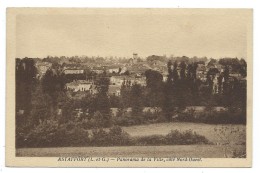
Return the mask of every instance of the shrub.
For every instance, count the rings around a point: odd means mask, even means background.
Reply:
[[[30,131],[28,135],[26,135],[24,139],[26,148],[27,147],[49,147],[56,143],[55,141],[56,139],[55,134],[58,128],[58,123],[57,121],[47,120],[41,123],[32,130]]]
[[[128,113],[120,114],[120,116],[113,117],[113,124],[115,125],[124,126],[128,126],[144,124],[157,123],[165,122],[167,121],[165,117],[166,116],[163,116],[162,112],[155,112],[147,111],[142,113],[137,116],[132,116],[132,115]]]
[[[182,145],[201,144],[210,144],[210,143],[204,136],[196,134],[196,132],[191,131],[193,130],[189,130],[182,132],[181,132],[178,130],[171,131],[171,132],[164,136],[165,135],[154,135],[138,137],[135,138],[135,145],[149,146],[150,145],[154,146],[157,145]]]
[[[108,132],[102,129],[96,129],[92,130],[92,134],[91,143],[92,146],[119,146],[132,145],[133,143],[133,141],[129,134],[125,132],[119,126],[115,126],[111,128],[110,128]]]
[[[146,136],[138,137],[135,139],[136,143],[136,145],[140,145],[144,146],[151,145],[166,145],[166,141],[165,136],[161,135],[149,135],[151,136]]]
[[[65,132],[65,134],[64,138],[66,138],[64,142],[65,146],[84,146],[89,145],[90,141],[89,135],[88,131],[87,131],[82,128],[75,126],[77,127],[74,127],[71,131]],[[58,136],[60,136],[59,134]]]
[[[196,133],[191,130],[186,130],[188,131],[181,132],[178,130],[173,130],[168,134],[166,136],[166,143],[169,145],[182,145],[199,144],[209,144],[209,140],[205,137]]]
[[[98,146],[108,146],[109,144],[109,140],[108,133],[102,129],[93,129],[92,132],[91,145]]]
[[[115,127],[110,128],[108,135],[110,143],[110,145],[117,145],[121,146],[125,145],[129,145],[133,144],[133,141],[129,134],[123,131],[121,127],[117,126],[113,126]]]
[[[77,146],[85,146],[89,144],[89,136],[88,132],[80,127],[77,123],[70,121],[65,124],[63,124],[59,125],[57,121],[53,120],[47,120],[41,123],[33,129],[26,135],[23,136],[23,144],[16,147],[56,147]]]
[[[123,115],[119,117],[114,117],[113,120],[114,125],[123,126],[130,126],[135,125],[144,124],[144,121],[142,116],[141,115],[139,116],[133,116],[129,115],[125,114],[127,115]]]
[[[212,124],[245,124],[246,122],[246,115],[239,109],[232,109],[217,111],[212,108],[214,107],[206,107],[206,108],[203,112],[195,113],[192,109],[185,112],[181,112],[179,116],[177,118],[178,121],[191,122],[198,122]]]

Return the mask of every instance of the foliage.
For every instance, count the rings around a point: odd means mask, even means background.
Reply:
[[[145,96],[147,98],[145,101],[145,103],[149,106],[162,106],[163,102],[163,76],[159,72],[152,70],[148,70],[145,72],[147,88],[147,92]]]
[[[179,130],[175,130],[166,135],[166,140],[168,145],[183,145],[200,144],[209,144],[210,142],[204,136],[200,135],[195,132],[191,131],[193,130],[188,130],[183,132],[177,131]]]
[[[39,125],[34,128],[27,134],[22,138],[20,137],[19,145],[16,147],[52,147],[73,146],[78,146],[87,145],[85,144],[89,142],[89,136],[87,131],[79,127],[74,123],[72,122],[67,122],[69,123],[59,125],[58,121],[52,120],[48,120],[41,122]]]
[[[209,108],[209,107],[204,110],[205,111],[195,113],[195,111],[191,109],[187,110],[189,111],[183,112],[183,111],[179,113],[177,118],[175,120],[187,122],[194,122],[212,124],[245,124],[246,122],[246,114],[244,114],[241,110],[237,109],[233,110],[227,109],[229,110],[223,110],[217,111],[212,108],[214,107]]]
[[[136,137],[132,137],[127,133],[123,131],[121,127],[117,126],[112,126],[109,130],[105,130],[101,128],[97,129],[93,129],[91,133],[81,127],[80,124],[71,121],[64,124],[59,125],[57,121],[49,120],[43,122],[36,127],[27,134],[16,139],[17,143],[16,147],[59,147],[92,146],[125,146],[140,145],[144,146],[155,145],[175,145],[198,144],[209,144],[209,141],[203,136],[199,135],[194,132],[190,131],[181,132],[177,130],[171,132],[165,136],[161,135],[155,135]]]
[[[22,120],[29,117],[30,119],[30,112],[32,108],[31,106],[32,98],[32,92],[34,92],[37,81],[36,77],[37,75],[37,69],[36,69],[34,60],[31,58],[27,58],[27,57],[22,59],[16,58],[15,79],[15,94],[16,102],[15,106],[16,112],[20,111],[21,110],[24,112],[21,119],[16,113],[16,125],[18,126],[22,126],[26,124],[27,122]]]
[[[211,142],[203,136],[196,133],[191,130],[189,130],[182,132],[178,130],[171,131],[171,132],[164,136],[165,135],[154,135],[138,137],[135,138],[136,144],[137,145],[142,145],[146,146],[151,145],[183,145],[202,144],[211,144]]]
[[[130,92],[131,96],[130,94],[132,105],[132,116],[138,117],[139,116],[142,114],[142,109],[143,105],[142,100],[142,92],[141,85],[135,84],[134,84],[131,89],[131,94]]]
[[[149,145],[151,146],[156,145],[154,146],[159,145],[166,145],[166,141],[165,136],[161,135],[151,135],[149,136],[145,136],[137,137],[136,140],[137,145],[136,143],[136,145],[146,146]]]
[[[166,57],[162,56],[152,55],[153,56],[149,56],[145,59],[148,61],[157,61],[166,62],[167,61]]]

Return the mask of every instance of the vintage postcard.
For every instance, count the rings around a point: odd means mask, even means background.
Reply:
[[[252,27],[253,9],[132,9],[58,8],[8,8],[7,13],[7,40],[6,155],[6,165],[22,167],[251,167],[252,161]]]

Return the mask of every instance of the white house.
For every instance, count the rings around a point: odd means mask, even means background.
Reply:
[[[93,83],[89,81],[85,80],[76,80],[78,81],[74,81],[66,84],[65,87],[67,90],[71,90],[75,92],[80,91],[91,91],[89,90],[93,89]]]
[[[84,70],[82,69],[65,69],[64,72],[64,74],[83,74],[84,72]]]

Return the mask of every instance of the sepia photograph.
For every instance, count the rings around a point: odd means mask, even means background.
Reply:
[[[8,8],[7,13],[7,117],[6,125],[7,137],[6,155],[8,166],[47,166],[112,167],[250,167],[252,154],[251,143],[252,129],[252,9],[111,9],[79,8],[69,9],[55,8]]]

